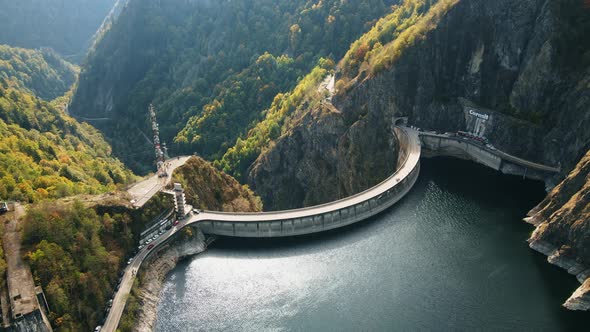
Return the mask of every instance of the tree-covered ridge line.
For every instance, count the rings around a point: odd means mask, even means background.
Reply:
[[[345,93],[347,85],[353,84],[362,73],[375,75],[380,71],[392,65],[393,61],[410,45],[429,29],[436,27],[433,23],[448,11],[458,0],[405,0],[398,5],[393,6],[391,12],[377,21],[368,32],[352,43],[338,66],[336,89],[338,93]],[[273,146],[274,142],[294,124],[290,117],[301,115],[315,107],[321,98],[316,91],[323,78],[333,66],[326,66],[328,61],[318,66],[290,92],[277,95],[270,108],[265,111],[265,119],[261,121],[243,138],[238,138],[234,146],[228,149],[221,159],[215,161],[215,165],[243,182],[247,181],[248,169],[257,158],[267,149]]]
[[[319,63],[307,76],[303,78],[293,90],[284,94],[278,94],[274,99],[271,107],[264,112],[265,118],[250,130],[244,139],[238,138],[235,145],[228,150],[221,159],[214,162],[215,166],[245,183],[248,168],[264,150],[270,147],[272,143],[287,131],[295,119],[290,118],[298,111],[303,112],[317,106],[323,96],[318,89],[320,83],[334,70],[334,61],[327,59],[320,59]]]
[[[316,52],[321,56],[338,57],[342,55],[343,46],[353,40],[342,39],[340,44],[328,45],[321,42],[319,36],[314,37],[316,30],[329,34],[340,28],[338,24],[347,24],[342,21],[347,19],[345,10],[336,9],[339,4],[321,1],[315,4],[305,3],[306,8],[300,11],[296,22],[290,25],[288,35],[288,55],[272,56],[268,52],[261,56],[247,68],[235,76],[231,76],[216,87],[214,101],[203,106],[201,114],[192,117],[181,132],[175,138],[176,142],[189,143],[201,154],[212,159],[219,159],[238,137],[242,137],[259,121],[263,120],[263,110],[270,105],[277,94],[286,92],[294,88],[297,80],[311,70],[318,57],[310,57],[309,53]],[[319,39],[317,46],[309,40],[313,38]],[[385,12],[386,7],[379,4],[378,8]],[[364,29],[370,26],[370,22],[366,22]],[[314,21],[312,27],[307,20]],[[333,41],[326,38],[327,43]]]
[[[139,131],[132,127],[144,118],[147,105],[153,102],[158,112],[163,140],[169,144],[175,153],[198,153],[208,159],[218,159],[242,136],[264,118],[263,111],[270,106],[276,94],[287,92],[295,87],[298,80],[310,72],[321,57],[337,59],[343,56],[349,44],[367,30],[399,0],[374,0],[352,1],[328,0],[312,2],[305,0],[274,0],[195,2],[172,0],[164,2],[148,0],[144,1],[131,1],[97,45],[81,73],[80,82],[71,106],[71,113],[89,117],[101,117],[107,112],[116,118],[117,126],[101,127],[117,154],[134,169],[143,170],[151,157],[151,151]],[[129,145],[145,152],[143,158],[134,157],[127,160]],[[149,130],[147,120],[139,124],[140,130]]]
[[[426,33],[436,28],[438,21],[460,0],[405,0],[399,6],[395,6],[392,13],[380,19],[372,29],[352,44],[350,49],[340,63],[340,77],[335,86],[339,93],[344,93],[348,87],[358,79],[363,79],[369,76],[373,76],[392,66],[399,57],[403,54],[404,50],[423,38]]]
[[[88,124],[81,124],[47,102],[0,82],[0,198],[31,202],[47,199],[53,199],[78,194],[94,194],[115,190],[134,180],[135,176],[119,161],[111,155],[111,148],[99,132]]]
[[[40,48],[51,48],[69,61],[78,63],[83,59],[95,33],[112,7],[116,0],[54,0],[50,1],[44,0],[0,0],[0,34],[0,44],[6,44],[19,47],[35,49]]]
[[[48,101],[59,97],[65,94],[72,86],[75,82],[79,71],[78,67],[69,63],[61,58],[60,56],[50,49],[45,48],[36,50],[12,47],[5,45],[0,45],[0,83],[11,86],[16,89],[26,90],[28,92]]]
[[[208,162],[198,157],[191,157],[183,166],[175,170],[172,183],[181,183],[185,189],[186,198],[186,202],[196,208],[215,211],[232,212],[259,212],[263,211],[263,206],[260,197],[256,196],[247,185],[242,185],[234,178],[220,171]]]
[[[200,115],[191,117],[186,125],[176,137],[175,142],[191,145],[203,155],[215,159],[221,158],[223,152],[229,148],[229,144],[238,137],[243,135],[247,129],[255,124],[262,116],[261,112],[252,112],[261,105],[270,103],[278,93],[286,91],[291,88],[301,70],[302,64],[297,62],[291,57],[284,55],[278,57],[265,53],[257,59],[255,63],[237,75],[229,78],[216,87],[216,96],[214,100],[203,107],[203,111]]]

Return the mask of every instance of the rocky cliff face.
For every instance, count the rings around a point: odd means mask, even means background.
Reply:
[[[529,240],[531,248],[549,256],[549,262],[564,268],[570,273],[576,275],[583,284],[564,305],[569,309],[584,310],[590,310],[590,174],[590,151],[582,159],[568,177],[550,192],[546,199],[542,202],[529,213],[529,217],[524,220],[538,226]]]
[[[326,101],[295,116],[300,118],[299,123],[281,137],[272,148],[262,154],[252,166],[249,175],[250,182],[256,192],[260,194],[267,210],[280,210],[320,204],[349,196],[374,186],[393,172],[397,165],[397,140],[393,134],[391,124],[386,113],[364,107],[346,109],[338,111]]]
[[[513,1],[459,0],[436,22],[425,22],[431,26],[426,33],[412,41],[392,65],[376,74],[360,73],[346,89],[338,90],[333,102],[337,112],[318,108],[307,113],[299,124],[282,137],[252,165],[248,181],[262,197],[267,207],[273,209],[309,205],[348,195],[377,182],[391,172],[395,153],[395,141],[388,132],[394,117],[408,117],[410,124],[434,130],[453,131],[466,129],[465,107],[477,106],[494,117],[485,134],[496,147],[514,155],[549,165],[562,165],[564,170],[570,170],[590,146],[590,70],[587,49],[583,33],[590,26],[589,13],[581,0],[533,0]],[[342,69],[335,74],[338,81],[344,74]]]
[[[446,131],[465,130],[464,97],[468,104],[483,107],[494,116],[494,124],[485,134],[495,146],[515,155],[552,165],[562,164],[566,170],[572,168],[590,144],[590,133],[587,129],[590,116],[590,77],[589,62],[583,58],[583,51],[574,51],[573,42],[564,37],[588,28],[588,24],[573,27],[567,26],[572,18],[564,13],[562,6],[570,5],[584,11],[581,1],[526,0],[522,1],[501,0],[497,1],[473,0],[462,0],[452,7],[435,27],[408,47],[392,66],[376,75],[362,79],[349,90],[338,95],[335,104],[340,109],[354,108],[367,104],[369,109],[409,117],[409,123],[425,128]],[[567,49],[572,49],[571,57],[564,54]]]

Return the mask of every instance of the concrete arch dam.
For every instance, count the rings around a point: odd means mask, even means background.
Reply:
[[[191,216],[185,224],[197,224],[201,231],[206,234],[241,237],[278,237],[291,236],[315,233],[346,226],[368,218],[377,214],[390,207],[404,197],[413,186],[419,176],[421,148],[418,132],[408,128],[400,127],[395,127],[394,131],[400,143],[399,166],[395,173],[379,184],[361,193],[336,201],[312,207],[292,210],[263,213],[226,213],[206,211]]]
[[[164,246],[172,240],[179,231],[188,226],[196,226],[205,234],[241,237],[276,237],[291,236],[315,233],[350,225],[380,213],[400,200],[411,190],[419,175],[422,147],[429,154],[452,156],[473,160],[503,172],[511,169],[505,166],[522,168],[528,178],[532,173],[526,174],[529,169],[538,174],[552,174],[559,172],[558,168],[533,163],[485,146],[446,134],[441,135],[427,132],[421,132],[405,127],[395,127],[394,131],[400,143],[399,166],[396,172],[378,185],[363,192],[347,198],[326,204],[302,209],[264,213],[226,213],[207,211],[192,215],[154,241],[152,248],[145,248],[138,253],[126,270],[119,290],[115,295],[112,307],[101,331],[112,332],[116,330],[136,273],[147,258],[160,252]]]

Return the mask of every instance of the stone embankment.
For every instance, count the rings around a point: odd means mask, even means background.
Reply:
[[[153,331],[157,316],[157,307],[160,299],[160,295],[165,279],[168,274],[177,264],[181,259],[198,254],[206,250],[207,244],[205,237],[201,231],[197,228],[191,228],[193,236],[188,240],[180,238],[163,247],[154,255],[149,258],[143,265],[139,273],[142,282],[139,288],[139,300],[141,304],[139,313],[134,330],[138,332],[149,331]]]

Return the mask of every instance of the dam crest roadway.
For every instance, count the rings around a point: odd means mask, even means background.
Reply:
[[[252,238],[294,236],[321,232],[346,226],[369,218],[385,210],[403,198],[411,189],[417,180],[420,170],[420,158],[424,155],[432,156],[445,155],[472,160],[507,174],[514,174],[538,179],[547,177],[559,172],[559,168],[534,163],[452,134],[441,134],[416,130],[403,126],[395,126],[393,130],[399,141],[398,168],[392,175],[377,185],[361,193],[339,200],[325,204],[306,208],[273,212],[249,213],[231,213],[204,211],[190,215],[154,241],[151,249],[143,248],[133,259],[125,271],[120,287],[113,300],[113,305],[101,331],[114,332],[118,325],[136,274],[142,264],[147,258],[173,239],[178,232],[189,226],[197,226],[204,234]],[[148,194],[139,190],[133,195],[139,198],[135,206],[141,206],[158,191],[154,188],[163,188],[171,179],[164,179],[161,183],[149,177]],[[180,156],[172,168],[182,165],[189,158]],[[141,183],[131,188],[139,188]]]

